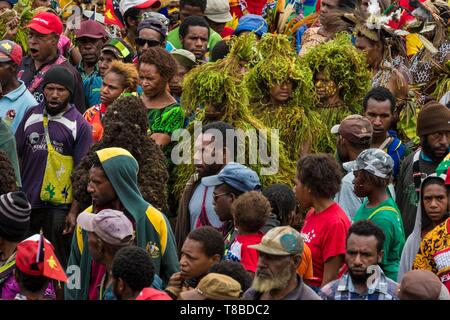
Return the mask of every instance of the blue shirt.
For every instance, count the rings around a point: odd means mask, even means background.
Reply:
[[[38,104],[36,100],[32,94],[28,90],[25,85],[23,81],[19,80],[20,86],[14,90],[8,93],[1,98],[0,99],[0,117],[9,127],[14,135],[16,131],[26,112],[32,107]]]
[[[342,277],[327,284],[320,290],[319,295],[325,300],[399,300],[397,293],[398,284],[392,280],[386,277],[380,267],[377,266],[378,279],[369,287],[365,293],[361,294],[357,292],[352,282],[349,272],[344,273]],[[370,280],[370,276],[368,280]]]

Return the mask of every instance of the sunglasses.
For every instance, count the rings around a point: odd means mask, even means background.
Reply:
[[[140,38],[136,38],[135,41],[137,45],[142,47],[146,45],[147,43],[148,47],[160,46],[161,44],[162,43],[156,40],[150,39],[149,40]]]

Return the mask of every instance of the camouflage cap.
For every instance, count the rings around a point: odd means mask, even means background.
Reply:
[[[303,254],[304,243],[302,235],[296,230],[289,226],[282,226],[273,228],[267,232],[262,239],[260,244],[248,246],[248,247],[267,254],[271,255],[286,256],[290,255]]]
[[[373,148],[362,151],[356,160],[355,170],[364,170],[378,177],[383,178],[387,178],[392,175],[394,166],[394,162],[390,156],[385,152],[379,149]]]

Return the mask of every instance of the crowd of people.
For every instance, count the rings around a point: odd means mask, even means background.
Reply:
[[[0,300],[450,300],[450,6],[443,0],[314,0],[110,0],[84,1],[0,0],[0,259]]]

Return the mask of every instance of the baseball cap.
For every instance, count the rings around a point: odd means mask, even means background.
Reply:
[[[180,293],[181,300],[204,300],[208,299],[213,300],[239,300],[242,291],[240,283],[234,279],[229,276],[223,274],[213,273],[209,273],[201,279],[196,288],[192,290],[187,291]]]
[[[174,50],[170,52],[174,59],[178,61],[181,65],[189,69],[190,69],[196,65],[196,59],[195,55],[191,52],[187,50],[183,49],[174,49]]]
[[[80,28],[75,31],[76,38],[80,38],[83,37],[99,39],[107,37],[107,34],[103,25],[96,21],[92,20],[86,20],[81,22],[80,27]]]
[[[137,28],[138,35],[140,31],[144,29],[151,29],[155,31],[156,31],[162,35],[164,40],[167,36],[168,32],[168,30],[164,23],[159,20],[155,18],[147,18],[149,19],[142,20],[139,24]]]
[[[21,65],[22,57],[22,50],[21,46],[16,43],[12,41],[7,40],[3,40],[1,41],[0,42],[0,62],[7,62],[11,61],[20,66]]]
[[[208,0],[206,6],[205,12],[204,14],[206,17],[214,22],[219,23],[224,23],[228,22],[232,20],[232,17],[230,13],[230,8],[229,1],[227,0]]]
[[[256,35],[261,36],[268,31],[268,25],[265,19],[258,15],[252,14],[248,14],[241,17],[238,22],[238,25],[234,33],[236,35],[244,31],[254,31]]]
[[[33,18],[26,27],[34,30],[42,34],[46,34],[55,33],[61,35],[63,31],[63,25],[59,17],[53,13],[47,12],[41,12],[36,15]]]
[[[160,7],[162,3],[158,0],[122,0],[121,2],[120,0],[119,10],[123,17],[127,11],[132,8],[145,9],[151,7]]]
[[[95,214],[83,212],[77,217],[77,222],[85,231],[93,232],[105,242],[112,245],[124,245],[129,244],[131,240],[125,240],[128,238],[133,236],[134,232],[132,223],[125,215],[123,212],[111,209],[105,209]]]
[[[34,276],[43,276],[52,279],[65,282],[68,280],[64,270],[54,252],[53,245],[41,234],[36,234],[17,244],[16,263],[17,268],[23,273]]]
[[[366,142],[372,138],[373,128],[370,122],[367,118],[360,115],[354,114],[355,115],[350,115],[343,119],[340,124],[334,125],[331,130],[331,134],[340,134],[344,138],[352,143],[358,144],[362,144]]]
[[[255,190],[260,190],[261,188],[260,180],[256,172],[249,168],[239,163],[234,162],[230,162],[216,175],[206,177],[202,178],[202,182],[205,186],[210,187],[220,185],[224,183],[235,189],[239,191],[244,192]]]
[[[256,250],[270,255],[283,256],[294,255],[303,253],[304,243],[302,235],[296,230],[289,226],[282,226],[273,228],[266,233],[262,239],[260,244],[247,246]]]
[[[133,61],[134,52],[124,40],[119,38],[113,38],[115,39],[111,39],[108,43],[103,46],[102,51],[103,52],[110,52],[118,59],[124,60],[122,61],[128,63],[129,63]]]
[[[393,160],[387,153],[382,150],[375,148],[371,148],[365,150],[361,152],[355,161],[355,171],[360,170],[364,170],[378,177],[383,178],[388,178],[393,172],[394,164]]]
[[[441,282],[439,278],[435,274],[428,270],[411,270],[404,275],[400,284],[398,296],[399,296],[400,300],[450,300],[449,292],[445,286]]]

